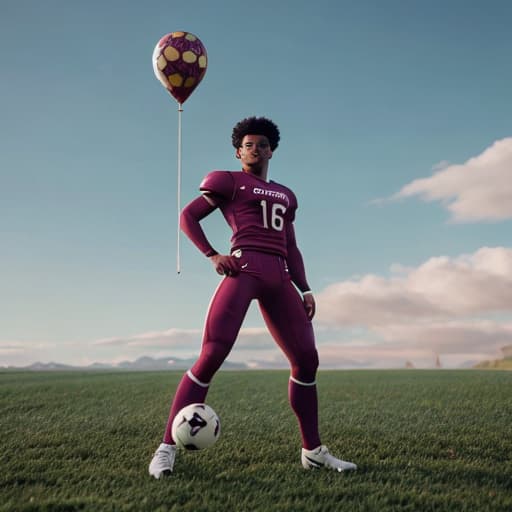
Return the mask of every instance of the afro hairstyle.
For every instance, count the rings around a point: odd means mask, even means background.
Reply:
[[[278,146],[280,138],[280,133],[276,124],[268,118],[262,117],[250,117],[244,119],[237,123],[233,129],[232,136],[232,146],[237,149],[241,147],[244,136],[249,135],[261,135],[266,136],[269,142],[271,150],[274,151]]]

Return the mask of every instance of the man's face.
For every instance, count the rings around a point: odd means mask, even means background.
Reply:
[[[242,141],[241,147],[237,148],[236,153],[237,158],[239,158],[244,166],[253,167],[259,167],[266,164],[272,157],[272,151],[267,137],[262,135],[245,135]]]

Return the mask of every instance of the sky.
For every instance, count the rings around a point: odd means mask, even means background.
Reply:
[[[401,368],[409,361],[418,368],[432,368],[438,354],[444,367],[461,367],[476,361],[500,357],[500,348],[512,342],[512,37],[510,31],[512,3],[505,0],[319,0],[162,2],[2,0],[0,8],[0,366],[56,361],[69,364],[114,363],[139,357],[195,357],[199,354],[202,326],[210,298],[220,279],[207,259],[181,235],[181,273],[177,274],[177,104],[153,75],[151,58],[154,46],[165,33],[182,30],[198,35],[208,51],[208,69],[202,82],[182,108],[182,206],[196,196],[201,179],[213,169],[239,170],[230,141],[232,126],[249,115],[268,116],[279,125],[282,140],[271,161],[269,177],[290,187],[299,199],[295,228],[318,309],[314,322],[321,368]],[[253,304],[229,359],[256,367],[286,365]],[[211,242],[220,253],[229,251],[229,231],[218,211],[202,222]]]

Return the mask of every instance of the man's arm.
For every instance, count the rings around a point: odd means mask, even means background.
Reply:
[[[215,210],[217,206],[208,201],[201,195],[192,201],[182,209],[180,216],[180,228],[206,257],[210,257],[217,253],[211,245],[206,236],[199,222]]]
[[[223,275],[236,275],[239,271],[238,261],[229,255],[222,255],[217,253],[208,240],[200,224],[200,221],[214,211],[218,206],[214,200],[209,196],[201,195],[188,204],[182,211],[180,215],[180,227],[182,230],[203,254],[211,260],[218,274]]]
[[[306,274],[302,255],[297,245],[294,228],[292,223],[288,223],[286,228],[287,240],[287,258],[288,268],[292,281],[299,289],[302,293],[304,305],[308,318],[311,320],[314,316],[316,308],[314,297],[306,278]]]

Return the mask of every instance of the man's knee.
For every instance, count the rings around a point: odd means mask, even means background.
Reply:
[[[306,383],[314,382],[319,363],[318,353],[316,349],[299,353],[292,365],[292,376],[299,381]]]
[[[226,344],[219,342],[207,342],[203,344],[200,355],[198,359],[192,368],[192,372],[197,378],[203,382],[210,382],[214,375],[223,363],[229,353],[230,349]]]

